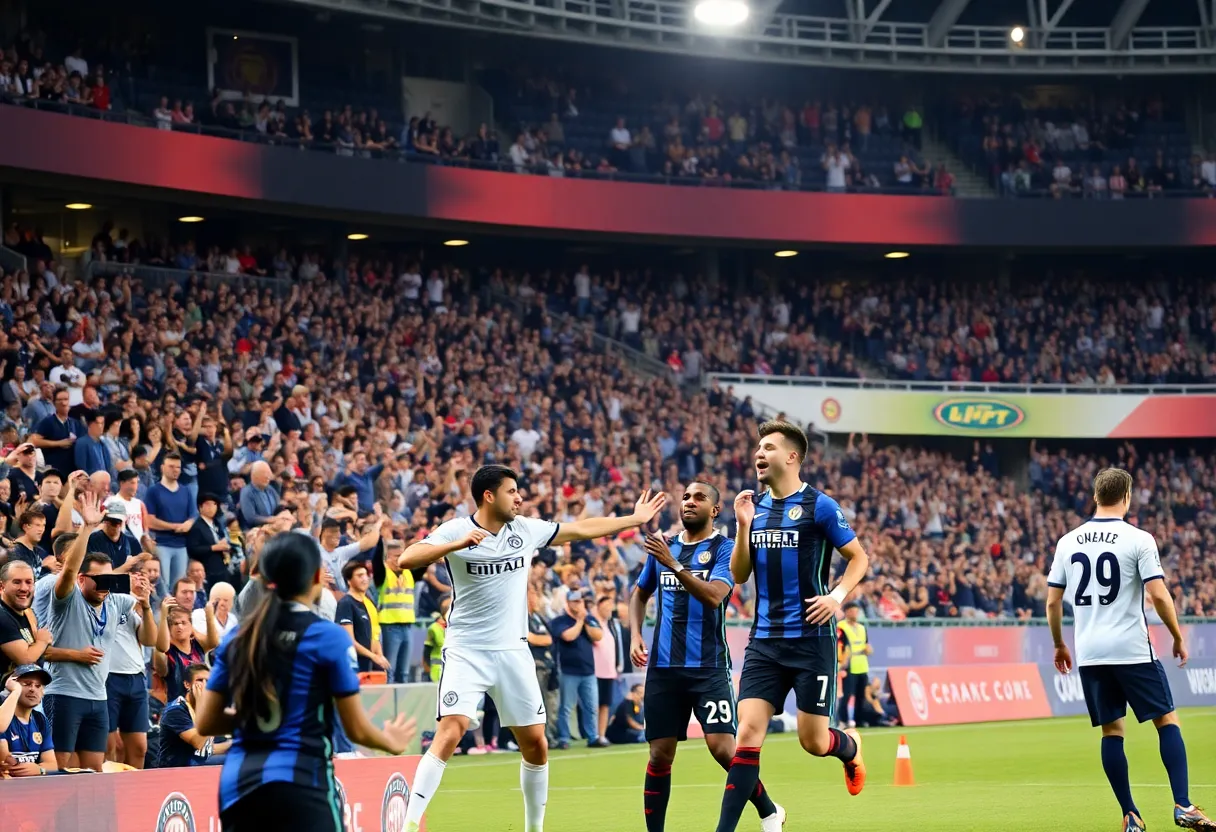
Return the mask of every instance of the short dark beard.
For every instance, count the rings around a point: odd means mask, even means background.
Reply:
[[[684,530],[694,535],[699,535],[708,529],[712,523],[712,518],[707,518],[703,521],[699,520],[689,521],[685,519],[683,522]]]

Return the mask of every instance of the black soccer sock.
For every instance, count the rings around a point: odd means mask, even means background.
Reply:
[[[1124,815],[1130,812],[1140,814],[1133,800],[1129,780],[1128,765],[1124,750],[1124,738],[1120,736],[1103,736],[1101,742],[1101,756],[1103,768]]]
[[[759,780],[759,748],[738,747],[728,772],[719,821],[716,832],[735,832],[744,807],[756,790]]]
[[[768,817],[776,812],[776,807],[763,785],[762,781],[757,781],[756,787],[749,800],[756,808],[761,819]],[[732,762],[725,762],[720,758],[715,757],[715,759],[728,773]]]
[[[1168,774],[1175,803],[1185,808],[1190,806],[1188,780],[1188,766],[1185,746],[1179,725],[1174,724],[1166,724],[1159,729],[1159,743],[1160,755]]]
[[[831,740],[829,748],[825,756],[833,756],[846,763],[852,761],[856,756],[858,748],[855,740],[847,734],[837,729],[829,729]]]
[[[671,780],[671,765],[660,765],[650,762],[647,766],[644,787],[644,807],[646,828],[647,832],[663,832],[666,812],[670,796]]]

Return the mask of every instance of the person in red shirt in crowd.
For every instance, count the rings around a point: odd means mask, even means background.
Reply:
[[[104,68],[100,64],[96,67],[90,83],[91,102],[94,107],[100,110],[107,111],[111,109],[111,93],[105,79]]]

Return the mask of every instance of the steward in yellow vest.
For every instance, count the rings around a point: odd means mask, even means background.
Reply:
[[[403,541],[389,539],[381,542],[384,547],[384,578],[378,587],[378,610],[383,650],[390,663],[389,682],[398,684],[407,682],[411,659],[411,645],[415,619],[415,582],[410,570],[402,570],[396,565],[404,549]]]
[[[868,684],[869,658],[873,651],[868,642],[868,634],[865,625],[859,621],[861,608],[855,601],[845,606],[845,619],[837,623],[837,633],[842,665],[847,670],[841,685],[842,695],[837,707],[837,722],[855,727],[854,713],[849,710],[849,700],[853,700],[855,710],[863,701]]]

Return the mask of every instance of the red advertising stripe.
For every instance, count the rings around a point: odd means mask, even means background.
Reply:
[[[84,774],[12,779],[2,783],[0,805],[0,828],[6,832],[76,832],[80,830],[104,830],[108,832],[206,832],[219,829],[217,795],[220,773],[218,765],[110,774]],[[399,832],[405,828],[404,815],[419,757],[383,757],[335,761],[335,771],[344,799],[346,832],[360,831]]]
[[[1111,438],[1191,438],[1216,436],[1216,395],[1158,395],[1148,397],[1139,405],[1107,435]]]
[[[943,636],[943,664],[1005,664],[1023,662],[1023,634],[1021,628],[1011,627],[954,627],[945,630]]]
[[[888,679],[905,725],[955,724],[1050,717],[1053,713],[1037,665],[1028,663],[992,665],[959,665],[935,667],[893,667],[888,670]]]

